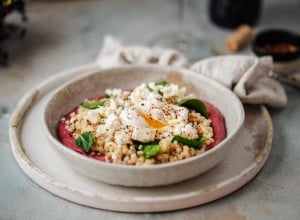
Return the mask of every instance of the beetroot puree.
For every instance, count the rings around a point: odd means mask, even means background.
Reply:
[[[60,140],[64,145],[73,150],[81,154],[98,160],[105,161],[105,155],[92,155],[85,152],[79,147],[77,146],[75,142],[75,138],[73,137],[72,133],[67,130],[66,127],[65,121],[60,121],[59,125],[58,126],[58,135]],[[68,120],[70,119],[70,114],[73,112],[75,112],[76,114],[77,108],[73,109],[68,115],[65,116],[65,119]]]
[[[211,126],[213,127],[214,142],[207,146],[206,147],[206,151],[212,148],[222,141],[226,136],[225,120],[223,115],[211,104],[207,102],[205,102],[206,107],[208,112],[208,117],[212,122]],[[79,147],[76,145],[75,140],[71,132],[70,132],[66,129],[66,125],[64,121],[60,121],[59,125],[58,126],[58,135],[60,140],[64,145],[73,150],[83,155],[93,158],[97,160],[105,161],[105,155],[92,155],[85,152]],[[65,116],[65,119],[68,120],[70,119],[70,114],[77,111],[77,107],[68,114],[68,115]]]
[[[213,134],[214,142],[207,146],[205,150],[208,150],[212,148],[222,141],[226,137],[226,133],[225,120],[223,115],[211,104],[207,102],[205,102],[206,107],[208,112],[208,118],[212,121],[211,125],[213,129]]]

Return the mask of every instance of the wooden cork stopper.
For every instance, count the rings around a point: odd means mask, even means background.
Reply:
[[[229,35],[227,39],[225,41],[225,46],[228,51],[232,52],[236,52],[240,50],[242,48],[248,43],[249,43],[252,38],[252,28],[248,25],[247,25],[243,24],[245,25],[240,25],[233,33]]]

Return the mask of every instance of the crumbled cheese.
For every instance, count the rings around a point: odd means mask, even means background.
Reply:
[[[131,133],[127,131],[127,132],[123,130],[119,130],[121,131],[116,131],[114,137],[114,138],[116,142],[119,146],[124,145],[131,143],[130,134]]]
[[[121,124],[118,117],[114,114],[110,114],[107,118],[105,122],[105,124],[101,124],[97,126],[96,133],[97,134],[100,136],[101,135],[110,135],[114,133],[114,130],[118,129],[121,125]]]
[[[172,98],[176,99],[176,100],[180,99],[184,99],[182,98],[184,97],[186,92],[186,88],[185,87],[179,88],[178,85],[173,84],[169,84],[169,85],[164,87],[160,90],[163,94],[163,97],[167,99]]]
[[[122,91],[121,89],[106,89],[105,92],[106,95],[111,96],[117,96],[121,95]]]
[[[199,137],[197,132],[196,128],[193,127],[191,123],[187,123],[189,124],[181,124],[177,126],[174,126],[173,133],[173,135],[179,135],[186,138],[191,139],[195,139]]]
[[[148,127],[148,123],[145,120],[136,110],[137,109],[133,107],[133,108],[124,109],[119,115],[121,123],[126,126],[126,125],[131,126],[137,125],[145,127]]]
[[[175,111],[176,117],[176,119],[184,122],[188,122],[188,113],[189,113],[187,108],[176,105],[174,105],[172,106],[174,111]]]
[[[172,97],[177,96],[178,92],[178,86],[176,85],[172,85],[174,84],[167,86],[161,89],[162,94],[163,92],[163,96],[164,98],[168,98]]]
[[[98,114],[96,110],[89,110],[87,113],[87,114],[85,118],[86,119],[92,123],[93,124],[97,124],[99,121]]]
[[[132,92],[129,97],[129,99],[133,104],[137,104],[143,101],[145,101],[150,93],[149,89],[147,88],[146,84],[141,84],[141,85],[135,88]]]
[[[108,127],[113,125],[115,121],[118,121],[118,117],[113,113],[111,114],[107,117],[105,125]]]
[[[132,133],[132,137],[130,137],[134,140],[139,141],[143,143],[152,142],[154,141],[155,137],[156,130],[151,128],[147,128],[139,126],[134,126],[133,129]]]

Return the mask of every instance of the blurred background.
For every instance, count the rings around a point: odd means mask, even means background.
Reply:
[[[26,14],[28,21],[24,23],[20,14],[13,12],[6,16],[2,25],[13,24],[22,28],[6,38],[2,38],[0,42],[1,51],[6,51],[9,57],[8,65],[0,68],[0,93],[7,93],[7,96],[0,96],[0,108],[11,109],[16,100],[26,91],[34,85],[58,71],[94,61],[101,48],[104,35],[111,34],[132,43],[148,45],[151,40],[161,33],[171,30],[177,30],[182,27],[209,40],[209,47],[211,55],[215,55],[212,50],[223,44],[224,40],[234,29],[218,26],[212,22],[209,9],[209,3],[224,4],[229,1],[217,1],[189,0],[183,1],[184,7],[180,9],[180,0],[154,0],[150,1],[144,0],[64,0],[26,0],[25,4]],[[254,28],[254,33],[270,27],[287,28],[293,31],[300,32],[300,0],[260,0],[260,15]],[[10,2],[9,0],[4,0],[3,3]],[[249,53],[247,49],[243,53]],[[23,34],[22,29],[26,30]],[[15,100],[11,102],[7,100]]]

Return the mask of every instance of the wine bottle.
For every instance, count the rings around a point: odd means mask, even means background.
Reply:
[[[233,29],[237,27],[241,24],[247,24],[253,26],[257,23],[259,18],[261,7],[261,0],[209,0],[209,12],[211,21],[217,25],[220,26]]]

